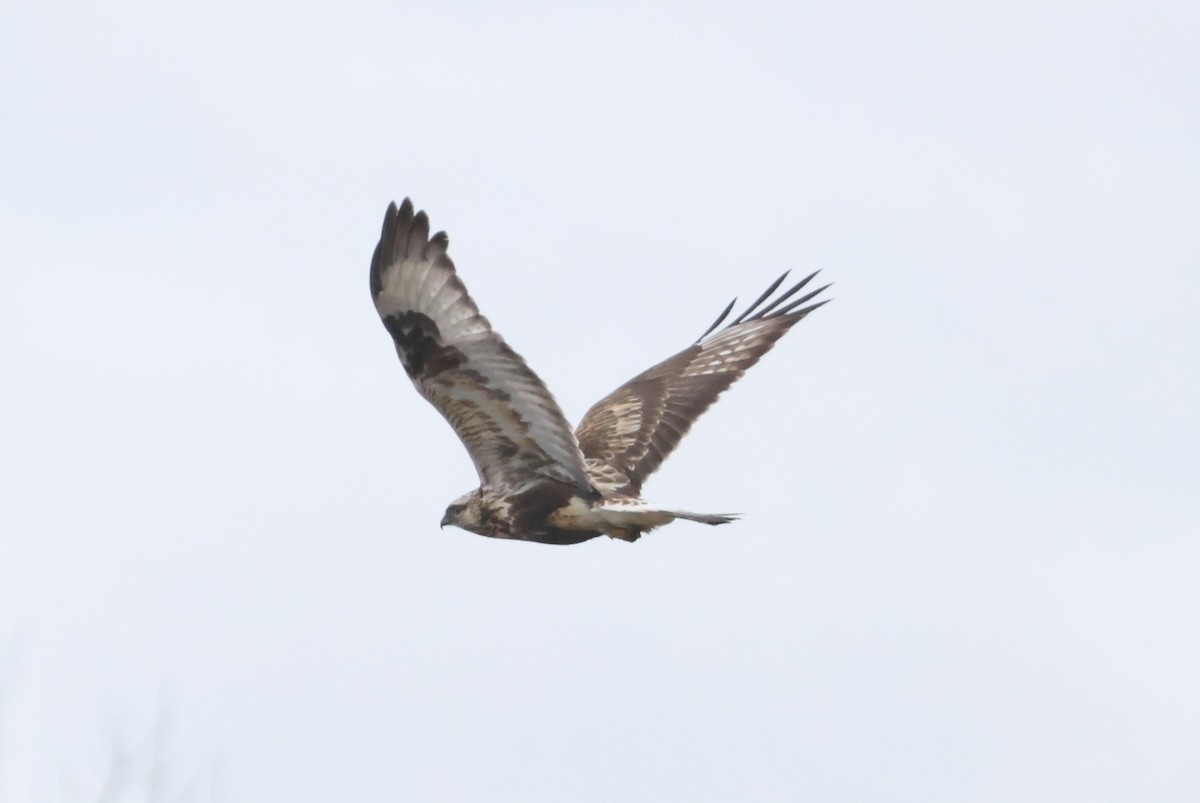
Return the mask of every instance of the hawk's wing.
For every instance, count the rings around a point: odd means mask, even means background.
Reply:
[[[826,301],[803,306],[829,285],[825,286],[783,305],[817,274],[811,274],[762,309],[754,312],[783,282],[786,272],[733,322],[717,330],[733,308],[733,301],[696,343],[628,381],[590,409],[575,432],[584,455],[624,475],[634,493],[640,490],[642,484],[663,462],[704,411],[795,324]],[[611,478],[611,472],[599,471],[597,475]]]
[[[375,306],[394,342],[403,366],[419,392],[446,418],[467,448],[484,486],[515,486],[534,477],[552,478],[591,492],[579,446],[563,414],[544,384],[480,314],[447,255],[448,239],[444,231],[429,237],[429,221],[424,211],[414,214],[412,202],[406,198],[398,210],[393,202],[386,212],[381,238],[373,256],[369,283]]]

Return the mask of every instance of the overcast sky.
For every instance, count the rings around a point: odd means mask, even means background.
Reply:
[[[1200,67],[1196,3],[546,3],[15,2],[0,18],[0,705],[0,802],[97,800],[119,755],[126,755],[119,800],[264,801],[1193,801],[1200,798],[1200,323]],[[477,481],[453,432],[411,388],[368,298],[367,269],[387,202],[408,195],[451,235],[451,253],[482,311],[547,382],[572,421],[614,386],[694,340],[733,295],[750,300],[781,272],[822,270],[836,300],[802,322],[705,417],[645,490],[655,502],[745,517],[720,529],[680,521],[633,544],[600,539],[569,548],[496,541],[437,526],[446,504]]]

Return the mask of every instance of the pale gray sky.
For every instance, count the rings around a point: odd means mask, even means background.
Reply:
[[[1200,106],[1195,3],[612,3],[590,7],[558,3],[17,3],[0,16],[0,243],[6,287],[0,298],[0,801],[93,801],[117,743],[141,756],[162,711],[170,791],[194,783],[192,800],[796,801],[1191,801],[1200,797],[1200,371]],[[368,299],[367,266],[386,204],[407,194],[429,212],[484,313],[546,380],[572,420],[612,387],[694,339],[733,295],[750,299],[783,270],[823,270],[837,300],[803,322],[706,416],[646,489],[654,501],[746,516],[726,528],[677,523],[632,545],[600,540],[569,548],[492,541],[437,526],[445,505],[476,479],[449,427],[412,391]]]

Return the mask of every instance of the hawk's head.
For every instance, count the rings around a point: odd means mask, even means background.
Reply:
[[[488,534],[482,523],[482,501],[480,490],[476,489],[461,496],[450,503],[441,522],[441,527],[452,525],[474,533]]]

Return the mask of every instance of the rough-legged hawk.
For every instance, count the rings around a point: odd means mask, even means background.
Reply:
[[[825,301],[807,305],[825,287],[792,298],[814,278],[812,274],[766,304],[788,274],[780,277],[741,315],[721,328],[733,307],[733,301],[694,344],[632,379],[593,406],[574,433],[546,386],[478,311],[447,254],[448,239],[444,231],[430,236],[429,219],[406,199],[400,207],[389,205],[370,269],[370,288],[377,311],[393,339],[402,365],[419,392],[446,418],[466,447],[479,474],[480,487],[453,501],[441,521],[486,536],[560,544],[575,544],[604,534],[631,542],[647,531],[680,518],[712,525],[730,522],[734,516],[695,513],[661,507],[641,499],[640,488],[680,441],[695,420],[790,328]]]

